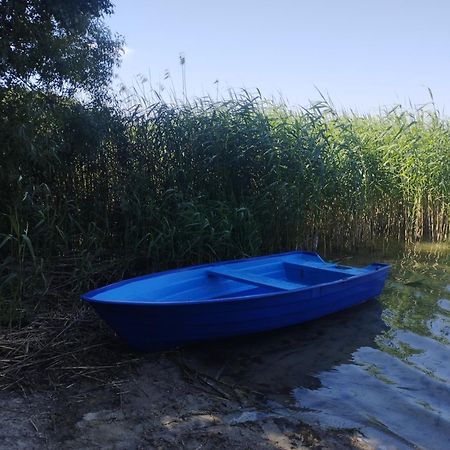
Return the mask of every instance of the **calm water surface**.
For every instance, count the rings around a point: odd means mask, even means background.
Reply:
[[[383,293],[379,299],[358,307],[315,321],[280,331],[191,348],[185,351],[185,358],[197,368],[217,377],[263,393],[273,401],[295,410],[304,421],[325,427],[359,429],[377,448],[405,448],[450,449],[450,245],[419,244],[400,250],[388,250],[357,256],[339,261],[351,265],[364,265],[374,261],[391,263],[392,270]]]

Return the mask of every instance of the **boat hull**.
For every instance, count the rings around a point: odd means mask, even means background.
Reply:
[[[278,292],[253,298],[230,299],[229,301],[220,301],[164,303],[125,303],[91,302],[99,316],[115,330],[121,338],[134,348],[145,351],[152,351],[172,348],[194,342],[217,339],[272,330],[312,320],[365,302],[378,296],[382,291],[388,271],[388,265],[362,275],[293,291]]]

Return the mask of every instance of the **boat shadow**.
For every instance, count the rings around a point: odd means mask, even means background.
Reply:
[[[387,328],[381,317],[382,309],[378,301],[371,301],[365,304],[306,323],[269,332],[188,346],[181,351],[184,361],[192,369],[231,384],[257,391],[278,400],[290,398],[292,390],[299,387],[315,389],[320,387],[320,382],[316,375],[323,371],[327,371],[340,364],[350,361],[354,352],[361,347],[374,346],[375,337]]]

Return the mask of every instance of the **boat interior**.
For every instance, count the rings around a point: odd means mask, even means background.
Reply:
[[[297,290],[319,284],[331,282],[362,274],[377,269],[378,264],[373,264],[364,268],[357,268],[333,264],[324,262],[317,254],[303,252],[293,252],[288,254],[208,265],[172,271],[128,280],[94,291],[92,298],[98,301],[145,302],[157,303],[178,302],[187,302],[253,296],[263,294]]]

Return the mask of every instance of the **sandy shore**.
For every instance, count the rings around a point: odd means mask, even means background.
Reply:
[[[364,344],[380,328],[376,320],[369,321],[374,330],[365,329],[360,340],[346,323],[368,313],[367,309],[355,309],[352,315],[337,315],[309,325],[243,338],[196,346],[171,352],[144,355],[132,352],[105,327],[89,309],[65,316],[61,311],[52,317],[29,325],[27,329],[3,338],[4,349],[22,338],[23,346],[3,353],[2,360],[11,362],[1,370],[0,402],[0,447],[7,449],[92,449],[103,448],[126,449],[296,449],[300,448],[325,449],[371,448],[357,430],[325,430],[303,423],[301,408],[294,404],[291,389],[299,384],[314,387],[318,381],[311,375],[349,358],[355,347]],[[336,340],[336,326],[341,338]]]
[[[303,424],[294,411],[282,405],[269,401],[261,395],[221,382],[192,370],[177,361],[177,356],[163,354],[145,357],[132,368],[128,368],[106,383],[94,379],[52,389],[48,387],[39,389],[33,392],[4,391],[0,393],[0,447],[7,449],[61,448],[70,449],[90,449],[103,448],[126,449],[231,449],[289,449],[306,448],[323,449],[366,448],[357,433],[324,431]]]

